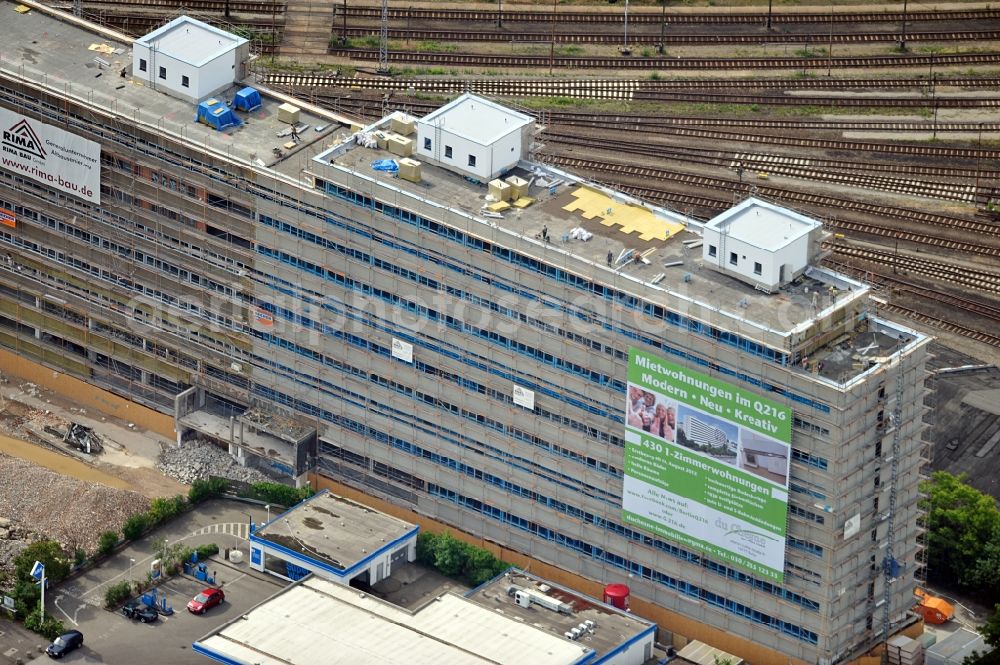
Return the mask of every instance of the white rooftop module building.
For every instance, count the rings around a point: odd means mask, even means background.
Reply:
[[[134,78],[147,81],[149,86],[185,100],[196,102],[222,91],[246,76],[249,57],[249,44],[248,40],[187,16],[181,16],[133,42],[133,58],[132,73]]]
[[[532,117],[468,93],[416,121],[417,139],[416,153],[425,161],[432,161],[450,170],[484,181],[489,181],[505,173],[526,156],[531,140]]]
[[[804,272],[818,251],[822,230],[821,223],[788,209],[752,197],[708,221],[703,230],[703,260],[705,265],[753,285],[763,291],[772,292],[787,284]]]

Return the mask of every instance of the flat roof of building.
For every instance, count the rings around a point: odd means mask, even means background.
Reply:
[[[300,133],[301,141],[292,147],[285,147],[290,140],[289,124],[277,121],[277,107],[289,100],[286,96],[261,88],[262,107],[250,113],[239,111],[235,114],[244,121],[241,126],[219,131],[196,121],[197,105],[148,87],[140,80],[122,78],[119,73],[132,64],[131,42],[112,39],[98,28],[59,11],[39,5],[26,14],[10,13],[5,23],[1,68],[15,71],[57,95],[95,105],[124,124],[138,125],[214,151],[224,157],[265,169],[285,160],[298,164],[298,156],[317,143],[325,147],[347,120],[298,102],[301,124],[308,126]],[[230,100],[245,83],[238,83],[215,97]],[[96,44],[109,47],[98,52],[89,48]],[[97,63],[98,57],[108,64]]]
[[[444,593],[412,612],[347,586],[312,577],[288,588],[203,637],[194,646],[195,652],[228,659],[224,662],[251,663],[258,665],[314,664],[333,665],[515,665],[570,665],[591,657],[592,651],[584,644],[573,641],[479,605],[453,592]]]
[[[593,622],[593,629],[582,632],[576,642],[597,652],[598,659],[627,643],[655,631],[656,624],[640,617],[622,611],[574,591],[540,579],[523,571],[512,569],[506,573],[471,591],[466,597],[482,606],[555,635],[563,635],[587,621]],[[533,602],[526,608],[516,603],[514,593],[516,589],[526,590],[572,607],[571,613],[558,612]]]
[[[697,302],[705,306],[702,314],[711,324],[752,334],[754,325],[786,333],[868,292],[867,285],[818,267],[770,296],[741,281],[702,265],[702,249],[683,242],[699,240],[702,224],[675,211],[656,206],[543,164],[523,162],[510,172],[530,183],[525,195],[536,201],[525,208],[510,208],[497,218],[482,215],[487,204],[487,185],[474,183],[457,173],[428,162],[421,162],[421,182],[412,182],[376,171],[372,165],[376,160],[400,158],[385,149],[361,146],[352,141],[317,154],[312,168],[318,177],[330,179],[327,169],[336,169],[363,191],[369,191],[367,181],[375,181],[440,209],[445,201],[448,208],[472,221],[480,238],[504,242],[504,236],[515,235],[528,240],[529,250],[553,264],[564,265],[563,253],[584,259],[586,275],[626,289],[648,288],[667,305],[698,318]],[[628,249],[645,257],[644,262],[626,261],[608,268],[606,255],[610,252],[614,261]],[[593,235],[586,241],[572,237],[576,228]],[[643,233],[644,228],[662,233],[657,239]],[[688,228],[665,239],[679,224]],[[735,320],[726,322],[717,314],[724,313]],[[542,240],[542,229],[547,231],[549,242]],[[838,291],[834,303],[830,286]],[[667,296],[677,296],[673,302]]]
[[[715,229],[727,237],[767,251],[776,251],[814,230],[821,227],[821,223],[791,210],[752,197],[721,213],[706,224],[706,228]]]
[[[250,539],[275,544],[318,561],[337,570],[348,570],[380,549],[417,531],[417,526],[324,490],[273,519],[255,530]]]
[[[454,100],[417,120],[418,123],[430,125],[446,130],[481,145],[489,145],[512,131],[517,130],[535,122],[532,117],[470,93],[465,93]]]
[[[153,49],[176,60],[195,66],[200,66],[249,41],[230,33],[188,16],[183,15],[138,39],[136,43]]]

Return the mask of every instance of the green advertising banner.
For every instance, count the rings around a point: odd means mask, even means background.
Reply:
[[[624,468],[623,519],[628,523],[676,541],[747,570],[759,578],[782,582],[783,577],[792,412],[789,408],[739,387],[632,348],[629,357]]]

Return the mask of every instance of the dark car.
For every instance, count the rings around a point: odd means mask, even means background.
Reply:
[[[225,596],[222,588],[206,588],[192,599],[187,605],[188,611],[197,614],[203,614],[210,608],[224,602]]]
[[[83,636],[81,632],[74,630],[65,633],[56,638],[46,649],[46,653],[53,658],[59,658],[75,650],[83,645]]]
[[[155,609],[133,600],[126,603],[122,608],[122,613],[127,617],[133,620],[137,620],[143,623],[149,623],[158,620],[158,613]]]

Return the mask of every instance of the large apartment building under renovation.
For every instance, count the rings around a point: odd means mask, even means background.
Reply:
[[[591,580],[629,584],[633,595],[664,608],[731,652],[753,643],[773,662],[837,663],[851,660],[908,622],[913,579],[919,568],[918,484],[925,455],[920,430],[927,337],[877,316],[867,286],[821,266],[822,224],[768,201],[748,198],[709,222],[695,220],[532,161],[534,118],[468,94],[419,119],[396,112],[366,127],[245,81],[250,51],[244,40],[183,16],[137,42],[30,2],[27,14],[8,11],[0,53],[0,344],[14,352],[177,417],[178,437],[209,436],[240,458],[292,483],[319,474]]]

